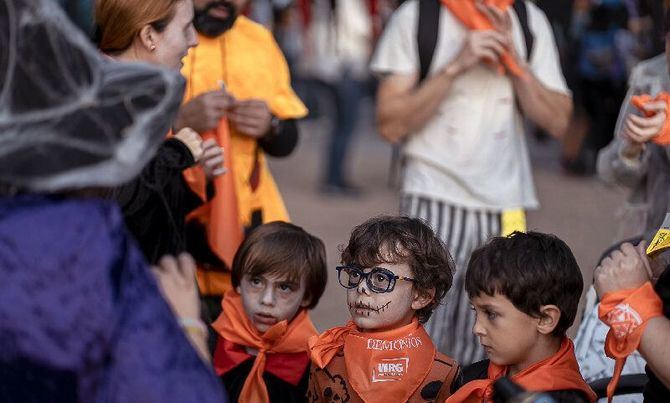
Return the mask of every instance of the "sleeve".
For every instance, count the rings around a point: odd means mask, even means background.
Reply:
[[[564,76],[561,69],[560,60],[557,47],[552,29],[546,16],[536,5],[526,1],[529,16],[529,20],[535,41],[530,63],[530,68],[536,78],[547,88],[553,91],[570,95],[571,93],[567,86]]]
[[[284,157],[288,156],[293,152],[297,145],[299,137],[298,125],[297,125],[295,120],[290,119],[281,122],[278,130],[276,134],[271,134],[260,139],[259,140],[259,144],[265,153],[273,157]]]
[[[637,185],[647,173],[647,150],[646,148],[639,160],[632,160],[623,157],[621,152],[624,144],[621,134],[626,118],[633,110],[630,100],[633,95],[637,92],[637,84],[640,73],[640,68],[635,68],[632,73],[629,82],[629,88],[621,107],[617,121],[613,139],[608,146],[604,148],[598,153],[597,164],[597,172],[600,178],[607,183],[615,185],[619,185],[631,188]]]
[[[380,39],[374,52],[370,65],[372,73],[379,76],[387,74],[392,74],[405,75],[416,74],[420,68],[419,64],[418,47],[416,42],[418,17],[418,1],[413,0],[406,2],[393,14]]]
[[[305,117],[308,113],[307,108],[291,87],[291,79],[288,64],[283,53],[269,31],[268,33],[268,40],[272,57],[275,62],[275,69],[273,73],[276,78],[275,93],[269,103],[269,107],[273,114],[282,120],[291,119],[299,119]]]
[[[175,183],[175,178],[181,176],[181,171],[193,165],[195,161],[187,146],[177,139],[168,139],[163,142],[155,156],[147,165],[136,178],[129,182],[112,190],[112,196],[118,203],[126,215],[131,215],[144,207],[148,199],[156,192],[162,193],[165,188]],[[184,182],[180,181],[179,185],[186,186]]]

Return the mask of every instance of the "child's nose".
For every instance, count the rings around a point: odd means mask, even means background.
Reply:
[[[478,319],[476,319],[473,328],[473,334],[477,336],[481,336],[485,335],[485,330],[483,326],[481,325],[481,321]]]
[[[274,288],[269,286],[268,285],[263,291],[261,295],[261,303],[264,305],[270,306],[274,306],[275,301]]]
[[[362,279],[358,285],[357,289],[358,293],[365,294],[370,294],[370,289],[369,291],[366,279]]]

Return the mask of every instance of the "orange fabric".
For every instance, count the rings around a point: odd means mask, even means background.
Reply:
[[[540,361],[512,376],[511,380],[527,390],[536,391],[578,390],[584,392],[591,403],[597,399],[595,394],[581,376],[575,356],[573,342],[566,337],[562,340],[559,350],[552,356],[544,360]],[[488,379],[476,380],[467,383],[446,400],[446,402],[465,402],[469,403],[480,402],[491,402],[493,395],[493,383],[498,379],[506,375],[509,367],[497,365],[491,362],[488,368]]]
[[[645,94],[631,97],[631,104],[638,108],[642,112],[644,113],[646,117],[651,117],[655,115],[655,112],[649,112],[644,109],[645,104],[652,102],[661,101],[666,102],[666,119],[659,133],[651,141],[655,143],[664,146],[670,145],[670,94],[666,92],[661,92],[654,98],[647,94]]]
[[[291,322],[284,320],[274,325],[261,335],[248,318],[243,308],[241,296],[232,290],[225,294],[222,304],[224,310],[212,326],[222,338],[232,343],[258,350],[254,364],[243,386],[240,396],[239,401],[243,403],[247,402],[260,403],[269,402],[269,396],[262,376],[266,365],[266,354],[279,353],[295,353],[307,351],[307,339],[318,334],[306,310],[302,309]]]
[[[442,4],[449,9],[452,14],[466,27],[471,30],[491,30],[495,28],[486,16],[477,9],[476,4],[479,0],[441,0]],[[520,77],[524,76],[524,73],[512,55],[506,52],[502,55],[501,60],[505,67],[514,75]],[[506,12],[515,0],[484,0],[483,2],[488,5],[494,6],[501,10]]]
[[[619,291],[605,294],[599,306],[599,318],[611,328],[606,336],[605,347],[606,356],[616,360],[613,376],[607,388],[608,399],[610,403],[619,380],[627,357],[638,348],[645,328],[651,318],[663,315],[663,308],[661,299],[654,290],[650,282],[646,283],[637,289]]]
[[[316,365],[323,369],[331,361],[337,352],[343,347],[348,382],[363,401],[369,402],[378,401],[407,401],[417,390],[431,370],[436,350],[428,334],[416,318],[410,324],[397,329],[383,332],[360,332],[352,322],[343,327],[334,328],[317,337],[310,338],[309,345],[312,361]]]
[[[203,295],[214,296],[220,295],[233,289],[231,277],[231,273],[226,271],[216,271],[204,269],[199,266],[196,272],[196,277],[199,289]]]
[[[189,219],[197,218],[205,225],[209,245],[211,249],[228,267],[232,266],[233,257],[243,238],[243,230],[239,222],[237,201],[233,175],[225,174],[214,178],[216,193],[213,199],[208,201],[190,214]],[[224,165],[230,171],[233,159],[231,148],[231,138],[227,121],[223,118],[216,131],[207,132],[202,135],[203,141],[213,137],[223,149]],[[191,188],[206,201],[206,179],[204,173],[200,167],[194,167],[183,173]]]

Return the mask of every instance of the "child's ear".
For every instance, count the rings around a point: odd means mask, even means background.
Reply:
[[[156,49],[156,45],[154,35],[155,37],[155,32],[151,25],[146,25],[139,31],[139,38],[142,45],[147,51],[152,51]]]
[[[538,330],[541,334],[548,335],[552,333],[558,324],[561,317],[561,312],[559,308],[555,305],[545,305],[540,307],[540,316],[538,324]]]
[[[311,303],[312,298],[310,295],[306,294],[305,295],[300,305],[301,308],[305,308],[309,306]]]
[[[429,288],[431,289],[421,290],[414,289],[413,294],[414,292],[414,298],[411,307],[413,310],[417,310],[421,309],[425,307],[432,302],[435,296],[436,290],[435,288]]]

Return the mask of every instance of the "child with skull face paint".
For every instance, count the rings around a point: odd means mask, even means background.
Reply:
[[[347,290],[347,303],[352,319],[346,326],[333,328],[309,340],[312,366],[307,397],[310,402],[340,401],[357,402],[410,402],[443,401],[450,394],[452,382],[458,371],[458,365],[454,360],[438,352],[423,326],[452,285],[454,264],[445,246],[427,225],[419,219],[383,216],[371,219],[354,229],[348,244],[342,254],[342,266],[337,267],[339,283]]]
[[[235,255],[232,267],[232,282],[234,289],[224,295],[221,315],[212,325],[220,337],[213,358],[214,367],[225,386],[231,401],[262,403],[271,401],[302,402],[307,390],[309,370],[308,338],[317,334],[307,311],[316,306],[325,288],[327,278],[325,249],[322,241],[294,225],[278,221],[259,226],[248,235]]]

